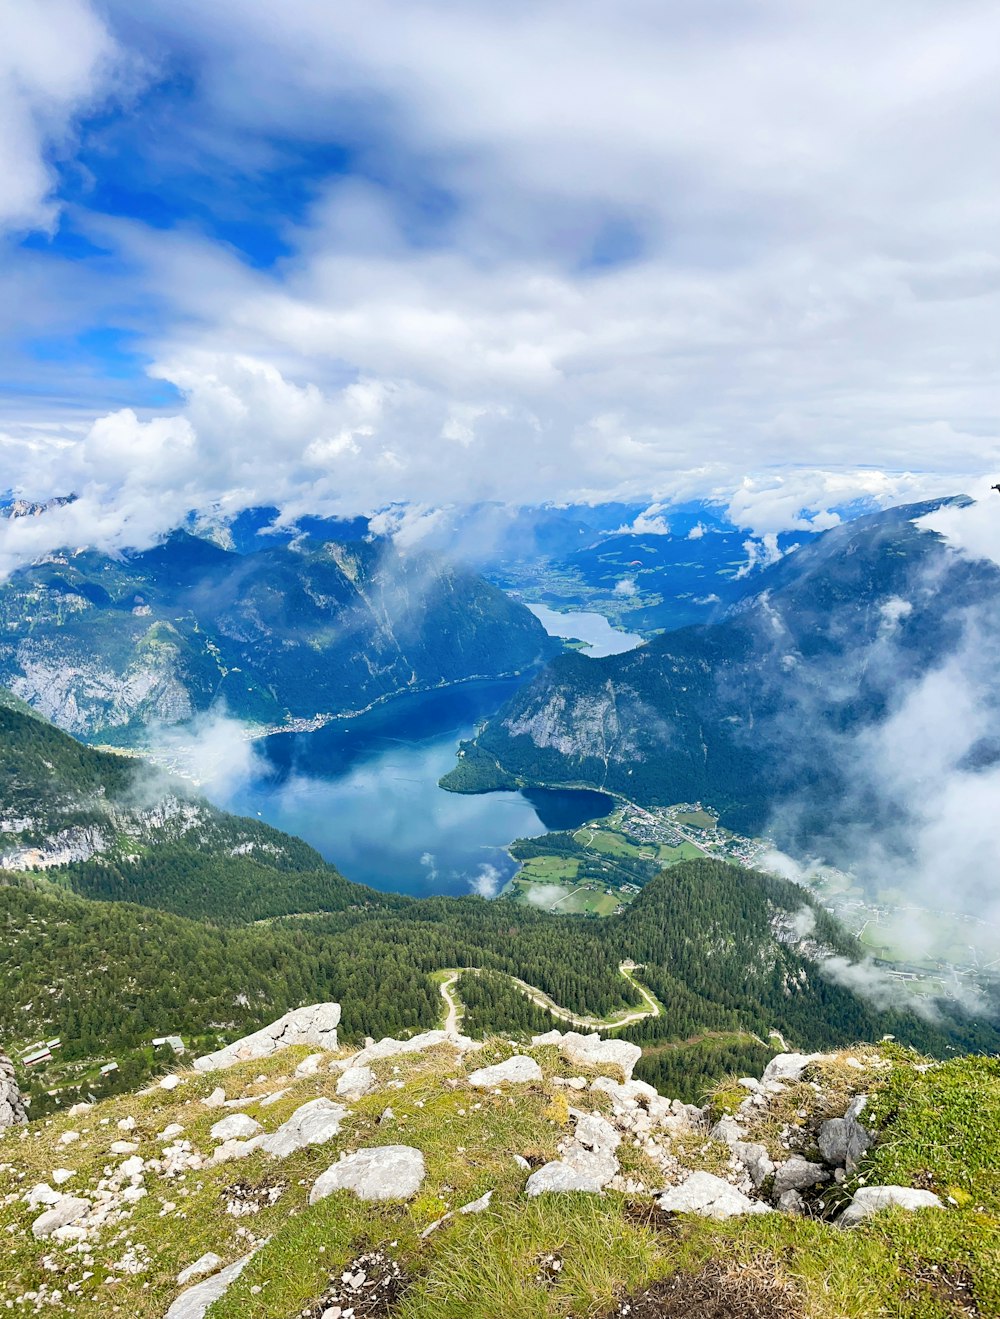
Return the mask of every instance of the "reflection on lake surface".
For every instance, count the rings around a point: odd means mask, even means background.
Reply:
[[[640,635],[618,630],[602,615],[593,612],[583,611],[560,612],[540,604],[530,604],[526,607],[538,618],[549,635],[567,639],[576,639],[588,643],[587,656],[595,658],[625,652],[643,644],[643,639]]]
[[[472,736],[477,723],[495,711],[516,689],[520,680],[466,684],[435,692],[399,698],[362,717],[331,724],[311,734],[277,734],[257,744],[262,753],[259,773],[225,804],[306,840],[352,880],[382,889],[420,896],[477,892],[489,897],[498,892],[517,867],[504,849],[514,838],[574,827],[610,811],[613,799],[596,792],[537,789],[472,796],[449,793],[437,787],[439,778],[453,767],[458,740]]]

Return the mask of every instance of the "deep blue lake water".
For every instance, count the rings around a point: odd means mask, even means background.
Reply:
[[[352,880],[381,889],[415,895],[481,893],[489,897],[498,892],[517,867],[504,849],[515,839],[573,827],[608,813],[614,801],[602,792],[537,790],[469,796],[446,792],[437,786],[439,778],[452,768],[459,739],[471,737],[477,724],[499,708],[521,681],[467,683],[441,691],[401,697],[365,715],[306,734],[278,734],[257,743],[261,769],[226,805],[305,839]]]

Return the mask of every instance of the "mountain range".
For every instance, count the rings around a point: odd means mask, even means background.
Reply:
[[[476,677],[496,677],[525,670],[560,649],[529,611],[475,573],[425,553],[399,554],[388,541],[297,540],[241,554],[180,530],[154,549],[117,558],[89,550],[57,553],[13,573],[0,587],[0,681],[59,726],[86,737],[124,743],[141,736],[148,722],[176,723],[219,704],[242,720],[270,726],[358,711],[391,696]]]
[[[884,807],[859,769],[858,738],[899,708],[901,695],[960,651],[974,621],[983,647],[995,645],[1000,572],[991,562],[961,557],[918,522],[937,505],[924,503],[859,517],[802,546],[757,576],[753,591],[716,622],[671,630],[626,653],[593,660],[572,652],[559,656],[522,687],[460,754],[459,764],[442,785],[463,792],[526,784],[578,784],[606,789],[648,806],[700,800],[720,810],[723,824],[752,835],[771,825],[784,806],[789,841],[807,839],[844,818],[875,814]],[[992,763],[988,739],[976,751],[983,765]]]

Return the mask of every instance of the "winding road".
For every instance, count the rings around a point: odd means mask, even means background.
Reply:
[[[619,966],[619,972],[638,992],[648,1006],[642,1009],[625,1010],[602,1018],[576,1014],[556,1004],[552,998],[540,989],[512,975],[507,976],[515,986],[536,1005],[558,1019],[585,1030],[609,1031],[623,1028],[642,1020],[663,1015],[664,1009],[655,996],[638,981],[634,974],[640,967],[630,961],[623,961]],[[464,974],[482,974],[483,968],[468,967],[464,968],[449,968],[442,973],[445,977],[439,987],[445,1006],[444,1029],[451,1034],[457,1034],[464,1011],[464,1006],[455,989],[459,977]]]

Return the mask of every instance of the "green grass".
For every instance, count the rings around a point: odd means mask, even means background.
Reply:
[[[509,1057],[510,1042],[494,1038],[464,1064],[449,1047],[377,1062],[380,1089],[356,1104],[335,1140],[276,1162],[261,1154],[167,1180],[147,1173],[147,1195],[123,1222],[107,1229],[87,1257],[30,1237],[35,1214],[19,1196],[61,1164],[76,1171],[66,1190],[90,1189],[117,1158],[109,1153],[119,1117],[133,1114],[144,1159],[159,1151],[158,1131],[176,1121],[197,1150],[210,1151],[209,1128],[221,1115],[201,1102],[216,1084],[250,1101],[242,1108],[272,1130],[308,1098],[334,1094],[336,1075],[293,1078],[303,1047],[206,1077],[188,1073],[179,1089],[111,1099],[72,1120],[63,1114],[0,1141],[0,1311],[28,1289],[62,1287],[66,1313],[160,1319],[177,1292],[176,1272],[209,1249],[228,1262],[248,1252],[246,1233],[270,1239],[208,1319],[291,1319],[322,1296],[328,1281],[367,1248],[384,1247],[402,1266],[410,1283],[396,1314],[404,1319],[597,1319],[631,1290],[679,1271],[696,1271],[710,1261],[738,1275],[778,1278],[800,1295],[802,1319],[955,1319],[957,1286],[969,1287],[982,1317],[1000,1312],[1000,1061],[965,1057],[918,1072],[915,1057],[897,1048],[843,1051],[816,1072],[834,1108],[861,1087],[872,1093],[871,1110],[882,1140],[861,1174],[870,1181],[930,1186],[955,1202],[946,1212],[883,1213],[855,1230],[776,1214],[718,1224],[690,1217],[658,1225],[638,1213],[649,1197],[563,1195],[527,1200],[514,1152],[543,1161],[571,1128],[569,1106],[607,1112],[608,1099],[600,1092],[569,1092],[552,1081],[571,1072],[552,1046],[534,1050],[546,1079],[493,1094],[472,1091],[464,1082],[465,1070]],[[409,1204],[365,1205],[344,1191],[309,1207],[308,1192],[317,1175],[345,1150],[398,1142],[424,1151],[428,1178]],[[226,1214],[224,1192],[236,1182],[283,1187],[278,1203],[244,1219]],[[689,1162],[720,1172],[727,1152],[702,1136],[678,1142]],[[491,1189],[495,1195],[486,1213],[449,1219],[426,1240],[419,1235],[429,1223]],[[114,1268],[129,1241],[149,1248],[149,1267],[133,1276]],[[816,1095],[808,1081],[785,1092],[774,1120],[785,1120]],[[626,1141],[620,1151],[623,1170],[649,1184],[656,1172]],[[730,1078],[716,1089],[717,1108],[730,1109],[740,1093]],[[553,1252],[563,1263],[556,1277],[539,1281],[540,1258]],[[287,1086],[290,1093],[264,1109],[259,1098]],[[63,1147],[58,1136],[69,1128],[81,1132],[81,1140]],[[66,1287],[86,1271],[93,1274],[73,1296]],[[379,1121],[388,1103],[396,1117]]]

